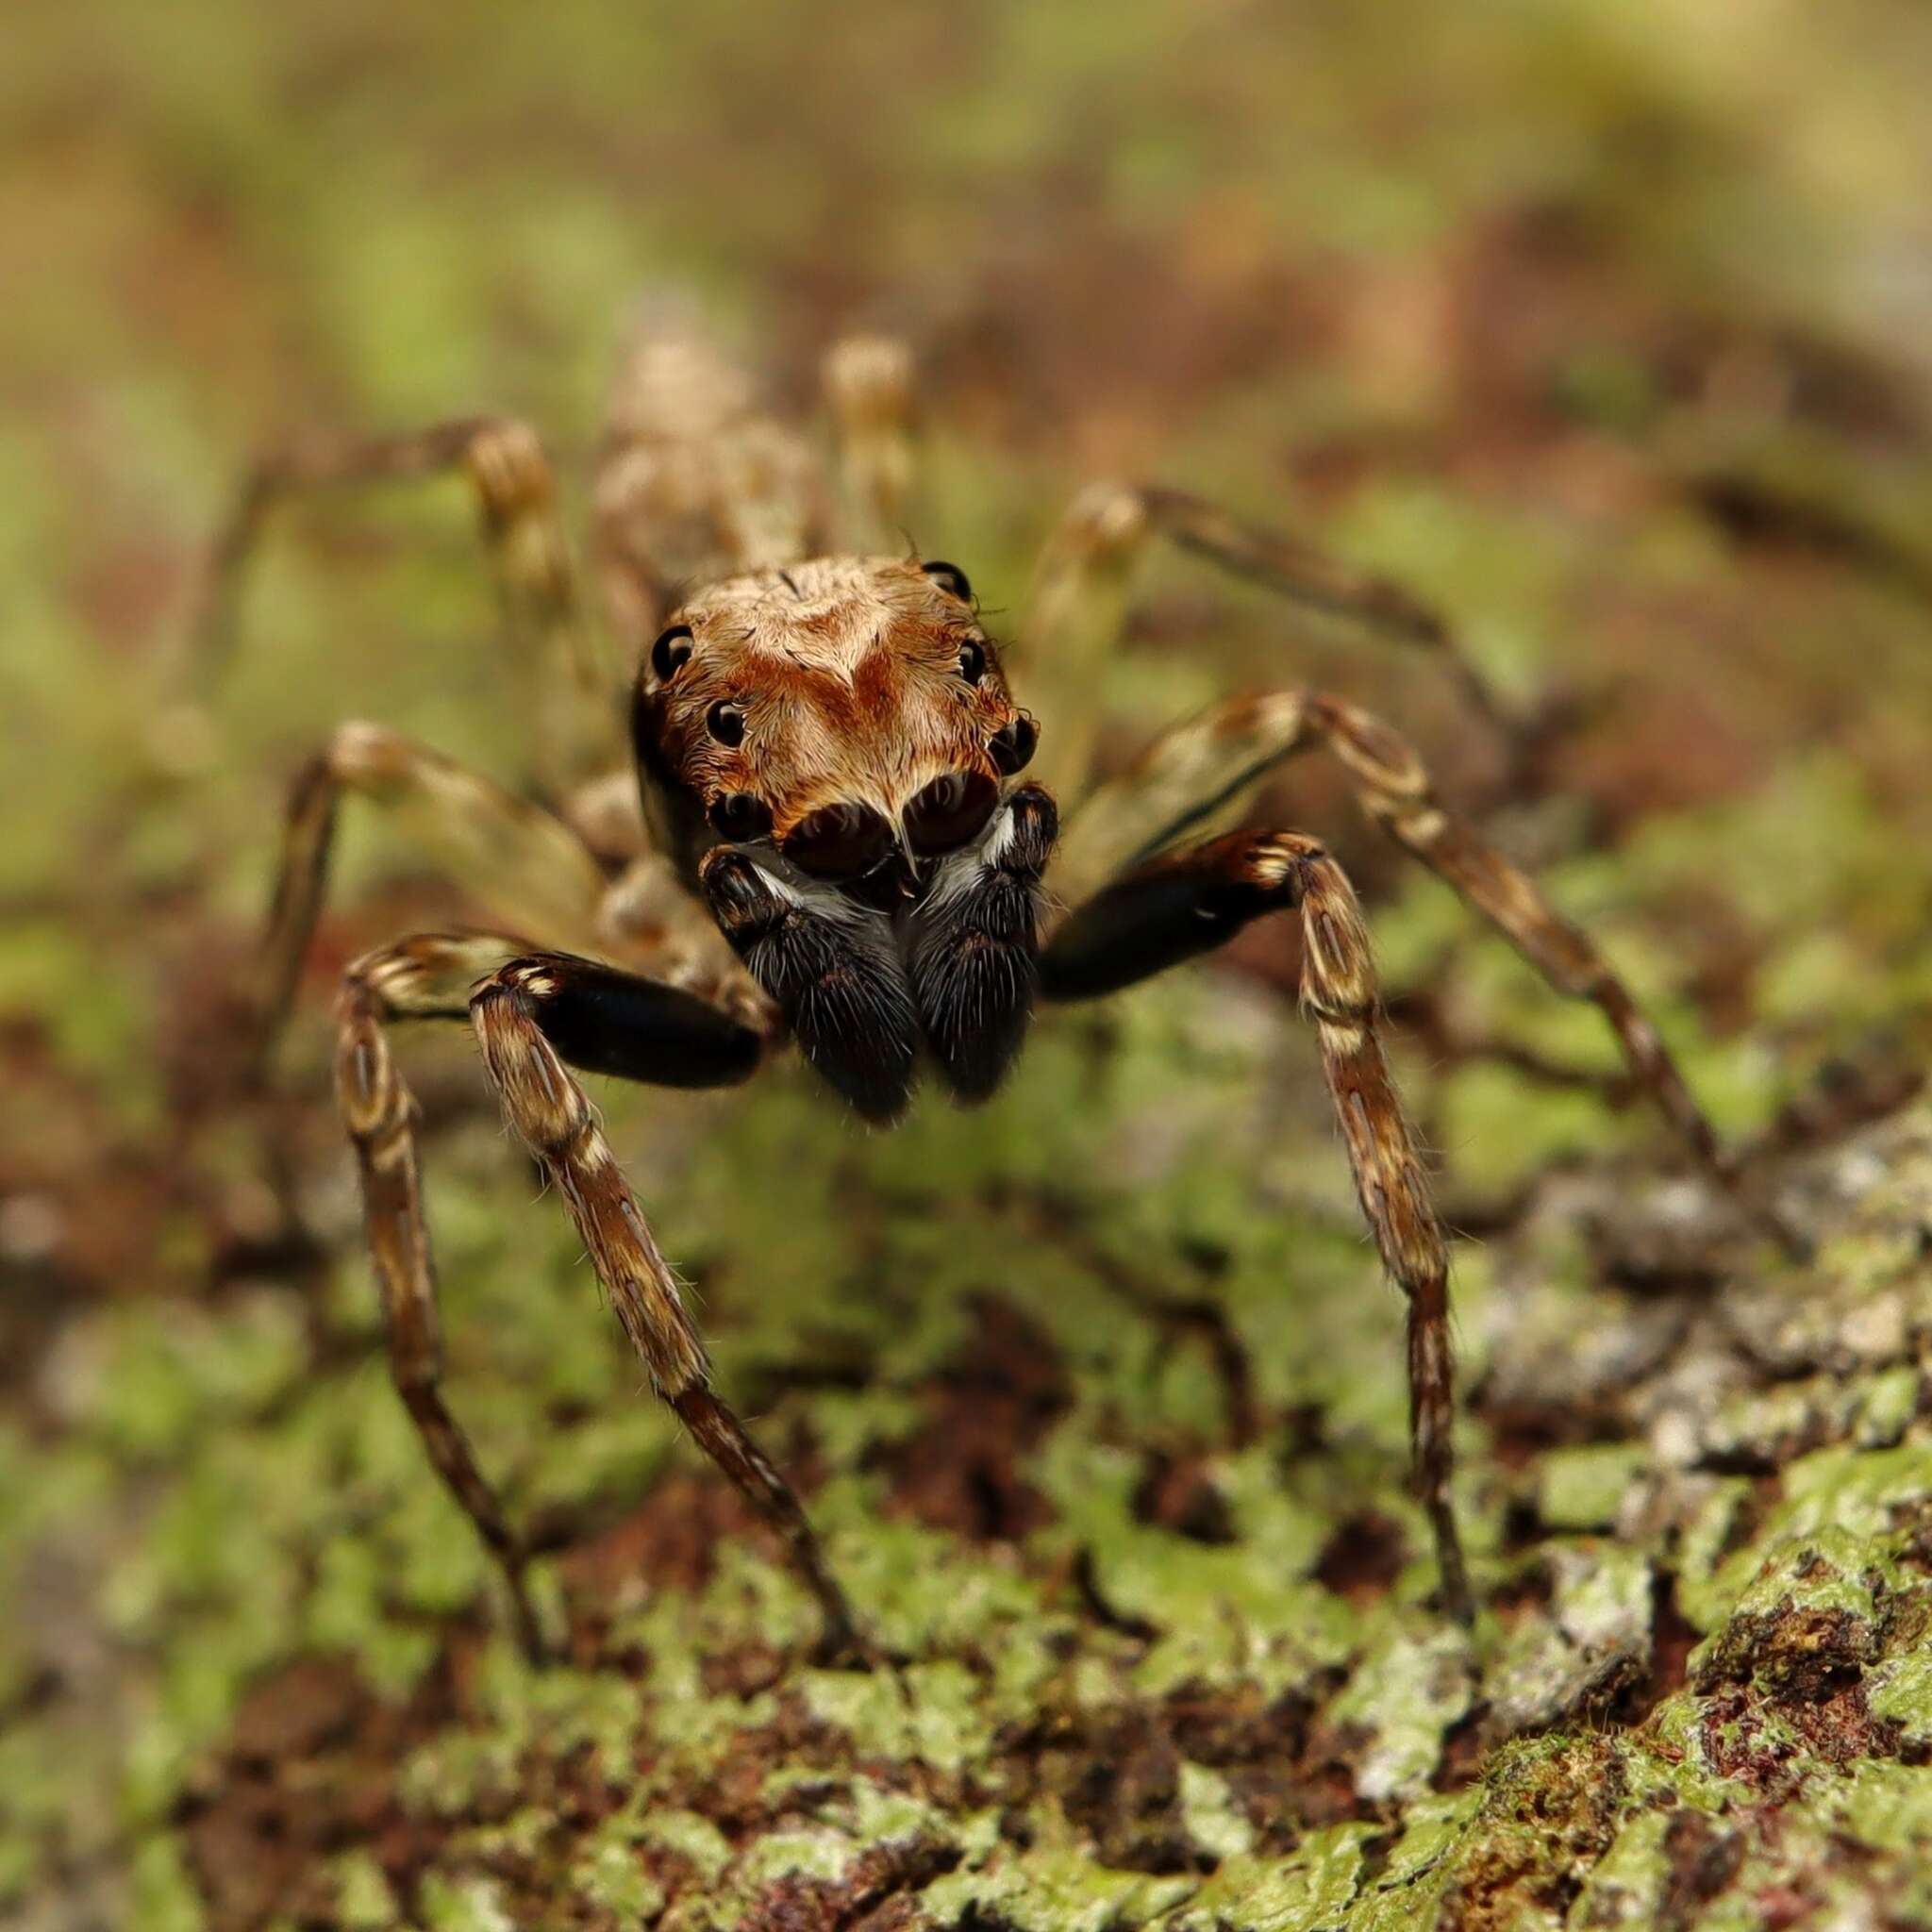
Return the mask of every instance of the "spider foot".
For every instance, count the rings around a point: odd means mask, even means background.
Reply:
[[[1427,1505],[1435,1543],[1439,1572],[1439,1599],[1442,1613],[1466,1628],[1474,1623],[1475,1606],[1455,1514],[1446,1500],[1430,1500]]]
[[[891,1668],[908,1660],[881,1647],[859,1629],[847,1611],[841,1622],[834,1624],[828,1617],[808,1655],[809,1662],[816,1668],[871,1672]]]

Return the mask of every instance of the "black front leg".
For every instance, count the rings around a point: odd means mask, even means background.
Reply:
[[[738,1084],[757,1070],[764,1044],[759,1034],[697,995],[593,961],[564,955],[538,955],[522,963],[530,968],[523,984],[535,1024],[565,1061],[581,1070],[661,1086],[703,1089]]]
[[[1057,931],[1040,962],[1041,989],[1050,1000],[1064,1002],[1105,996],[1222,946],[1257,917],[1293,907],[1298,896],[1299,874],[1256,864],[1254,837],[1237,834],[1152,863],[1105,888],[1072,912]]]

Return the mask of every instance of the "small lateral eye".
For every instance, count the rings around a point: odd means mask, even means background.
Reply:
[[[692,655],[692,632],[688,625],[675,625],[662,631],[652,646],[650,659],[654,674],[660,682],[669,681]]]
[[[745,735],[745,718],[741,707],[727,701],[721,701],[711,706],[707,714],[707,728],[713,739],[727,746],[736,746],[741,743]]]
[[[967,640],[959,648],[958,658],[959,675],[966,683],[976,685],[985,674],[987,660],[984,647],[975,640]]]
[[[970,602],[972,598],[971,585],[965,574],[956,565],[946,561],[933,560],[922,564],[923,571],[944,590],[963,602]]]

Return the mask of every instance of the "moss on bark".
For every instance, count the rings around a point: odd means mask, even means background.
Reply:
[[[806,1094],[774,1096],[743,1124],[625,1104],[641,1171],[662,1160],[686,1229],[719,1214],[716,1248],[689,1238],[730,1386],[812,1490],[812,1511],[890,1665],[866,1674],[811,1667],[809,1609],[759,1531],[672,1440],[541,1208],[518,1200],[493,1135],[462,1126],[433,1148],[458,1401],[523,1513],[546,1507],[568,1546],[541,1571],[542,1604],[566,1662],[533,1674],[513,1657],[469,1530],[424,1467],[363,1324],[264,1280],[208,1311],[145,1297],[74,1323],[42,1372],[62,1410],[55,1436],[11,1443],[12,1547],[28,1606],[103,1559],[101,1589],[62,1640],[117,1653],[109,1708],[27,1707],[0,1738],[14,1884],[55,1849],[71,1861],[128,1853],[142,1924],[1191,1926],[1725,1924],[1857,1895],[1922,1911],[1932,1741],[1932,1463],[1913,1353],[1932,1315],[1932,1113],[1907,1113],[1791,1170],[1789,1189],[1823,1239],[1809,1270],[1734,1248],[1724,1280],[1668,1293],[1631,1291],[1566,1265],[1539,1219],[1485,1250],[1460,1317],[1475,1393],[1458,1485],[1486,1608],[1472,1637],[1434,1614],[1427,1542],[1404,1493],[1398,1308],[1343,1219],[1250,1181],[1210,1264],[1224,1333],[1182,1332],[1145,1285],[1187,1283],[1205,1266],[1201,1206],[1227,1184],[1217,1134],[1161,1158],[1129,1196],[1106,1185],[1017,1161],[997,1115],[921,1117],[897,1155],[831,1128]],[[1108,1089],[1211,1077],[1194,1044],[1148,1001],[1112,1050]],[[1004,1108],[1107,1117],[1071,1044],[1046,1042]],[[1551,1409],[1527,1415],[1521,1391],[1586,1289],[1592,1328]],[[1247,1048],[1224,1054],[1229,1108],[1293,1049],[1291,1018],[1256,1007]],[[1238,1429],[1227,1362],[1251,1381],[1293,1380]],[[1092,1172],[1133,1158],[1130,1109]],[[1266,1358],[1284,1306],[1296,1322],[1289,1360]],[[347,1207],[324,1173],[313,1211]],[[885,1159],[856,1196],[846,1169]]]

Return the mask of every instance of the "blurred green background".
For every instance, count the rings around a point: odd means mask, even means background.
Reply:
[[[855,326],[902,332],[923,372],[924,548],[959,559],[996,611],[1018,611],[1036,548],[1080,483],[1117,473],[1182,484],[1392,574],[1441,606],[1508,700],[1569,719],[1519,783],[1427,665],[1161,558],[1104,692],[1109,758],[1224,689],[1312,679],[1386,712],[1607,945],[1659,1016],[1727,1133],[1774,1143],[1898,1097],[1932,1043],[1932,14],[1914,0],[1281,4],[777,8],[86,1],[15,9],[0,64],[0,1900],[40,1924],[466,1923],[481,1854],[454,1822],[376,1870],[304,1839],[272,1857],[196,1830],[285,1746],[233,1740],[255,1685],[340,1657],[436,1743],[543,1733],[523,1692],[469,1685],[491,1623],[480,1568],[392,1412],[321,1073],[329,966],[462,902],[358,822],[275,1124],[314,1244],[281,1227],[259,1169],[265,1129],[223,1083],[285,778],[339,716],[374,715],[511,778],[528,763],[461,487],[340,494],[279,517],[247,594],[246,643],[185,764],[157,765],[156,724],[206,543],[250,455],[296,431],[389,429],[486,408],[534,418],[578,494],[624,320],[653,288],[691,288],[801,414],[824,344]],[[937,1671],[980,1641],[973,1617],[1065,1618],[1113,1669],[1124,1641],[1068,1606],[1070,1564],[1136,1516],[1122,1446],[1205,1454],[1212,1380],[1093,1285],[1108,1268],[1041,1242],[1041,1203],[1080,1202],[1094,1249],[1224,1300],[1269,1416],[1326,1415],[1332,1454],[1285,1504],[1258,1462],[1222,1472],[1239,1529],[1277,1539],[1311,1637],[1259,1674],[1354,1668],[1360,1607],[1307,1581],[1326,1519],[1404,1509],[1395,1316],[1360,1253],[1309,1058],[1268,991],[1292,960],[1263,934],[1234,963],[1129,999],[1108,1026],[1060,1028],[985,1115],[927,1108],[890,1143],[848,1135],[792,1081],[743,1103],[600,1093],[708,1305],[726,1378],[827,1484],[817,1507],[870,1609]],[[1552,1164],[1667,1169],[1675,1155],[1624,1092],[1594,1016],[1555,1004],[1438,889],[1398,871],[1312,769],[1274,804],[1334,841],[1368,889],[1415,1098],[1457,1222],[1504,1241]],[[462,1405],[522,1507],[574,1507],[612,1537],[645,1491],[714,1513],[472,1093],[460,1041],[424,1048]],[[959,1558],[950,1517],[891,1458],[991,1287],[1056,1323],[1075,1415],[1020,1457],[1036,1498]],[[781,1648],[797,1619],[779,1572],[743,1555],[708,1608],[650,1639],[731,1650],[746,1618]],[[595,1612],[565,1735],[596,1729],[622,1640]],[[1478,1552],[1497,1578],[1513,1477],[1473,1443]],[[1264,1585],[1218,1574],[1175,1616],[1210,1624]],[[558,1854],[594,1924],[604,1840]],[[1428,1568],[1413,1540],[1388,1616],[1416,1616]],[[1479,1370],[1486,1260],[1472,1251],[1465,1341]],[[619,1595],[617,1557],[573,1586],[585,1602]],[[422,1686],[463,1678],[454,1718]]]
[[[808,401],[817,353],[844,327],[898,327],[922,357],[935,483],[920,541],[971,554],[988,595],[1017,605],[1032,548],[1076,483],[1113,471],[1172,478],[1285,521],[1438,598],[1506,691],[1585,692],[1597,724],[1570,747],[1560,789],[1615,824],[1783,785],[1807,787],[1798,829],[1866,790],[1897,832],[1921,831],[1924,650],[1915,624],[1932,590],[1923,454],[1928,286],[1924,13],[1908,5],[1678,4],[1654,11],[1581,1],[1486,10],[1327,6],[895,10],[225,7],[36,8],[12,26],[0,95],[6,142],[3,384],[8,888],[59,897],[92,806],[108,805],[115,850],[98,857],[178,879],[208,853],[192,795],[135,814],[113,806],[151,667],[184,622],[201,546],[248,455],[302,429],[396,427],[486,407],[532,416],[574,476],[593,441],[615,340],[641,291],[695,286],[794,405]],[[204,798],[251,806],[345,706],[513,771],[521,723],[490,680],[488,584],[466,567],[469,518],[455,487],[291,514],[270,547]],[[1177,568],[1159,577],[1113,701],[1124,743],[1235,679],[1338,675],[1423,736],[1451,775],[1483,753],[1411,664],[1340,658],[1331,641]],[[1740,878],[1746,917],[1798,897]]]

